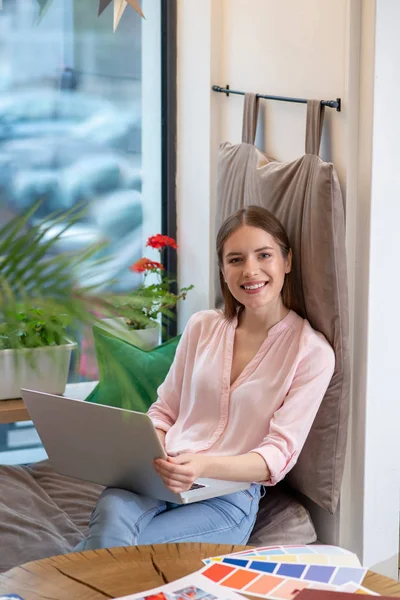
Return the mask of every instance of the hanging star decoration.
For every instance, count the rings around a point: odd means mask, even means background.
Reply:
[[[139,0],[100,0],[99,5],[98,16],[100,16],[107,7],[114,1],[114,33],[117,28],[125,9],[129,4],[141,17],[145,18],[140,5]],[[37,4],[39,5],[39,13],[38,18],[39,20],[44,16],[47,11],[53,0],[37,0]],[[1,0],[0,1],[0,7],[1,5]]]
[[[139,15],[144,18],[144,15],[142,11],[138,0],[100,0],[99,7],[98,16],[100,16],[105,9],[114,1],[114,33],[117,28],[121,18],[128,4],[132,6]]]

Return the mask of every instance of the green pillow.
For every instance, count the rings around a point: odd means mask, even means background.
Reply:
[[[134,345],[99,327],[94,326],[93,330],[99,369],[99,383],[85,401],[101,404],[142,412],[146,412],[150,406],[157,398],[157,390],[165,378],[173,361],[180,336],[174,338],[153,349],[143,350]]]

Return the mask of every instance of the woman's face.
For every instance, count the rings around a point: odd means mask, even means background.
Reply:
[[[291,253],[286,259],[283,255],[280,246],[271,235],[262,229],[255,227],[244,225],[232,234],[225,242],[223,252],[223,275],[231,293],[246,308],[255,310],[275,306],[281,303],[281,293],[284,282],[285,276],[291,269]]]

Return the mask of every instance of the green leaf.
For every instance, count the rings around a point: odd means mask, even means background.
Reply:
[[[95,275],[97,269],[102,270],[107,269],[107,259],[100,255],[106,248],[105,242],[91,246],[79,253],[57,253],[56,242],[85,214],[81,206],[64,213],[56,212],[43,219],[33,227],[28,227],[29,220],[41,206],[37,202],[26,215],[16,217],[0,229],[0,314],[1,348],[17,349],[38,347],[63,343],[67,334],[73,338],[85,326],[91,326],[99,322],[98,313],[104,316],[116,316],[118,303],[127,302],[127,297],[122,295],[106,294],[96,285],[79,285],[78,281],[87,279],[86,275]],[[151,301],[138,297],[129,299],[129,315],[145,324],[149,322],[148,313],[151,309]]]

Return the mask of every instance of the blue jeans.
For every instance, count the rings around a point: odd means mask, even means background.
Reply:
[[[131,546],[175,542],[203,542],[219,544],[245,544],[249,538],[256,519],[260,497],[261,485],[253,484],[248,490],[184,505],[179,505],[142,496],[122,489],[108,488],[103,491],[92,514],[88,537],[75,547],[73,551],[80,551],[121,546]]]

